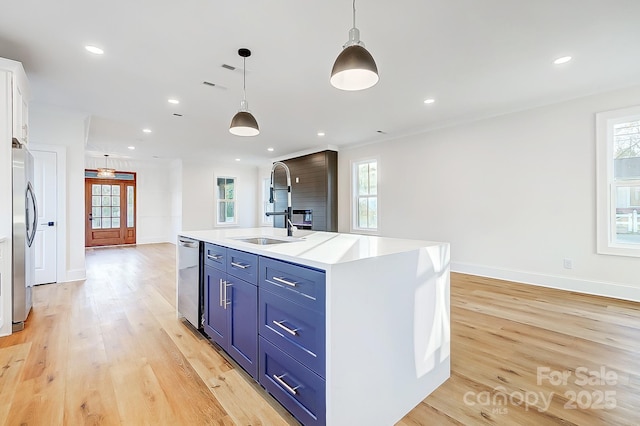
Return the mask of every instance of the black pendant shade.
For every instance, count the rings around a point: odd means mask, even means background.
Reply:
[[[244,48],[238,50],[239,57],[240,55],[243,59],[243,99],[239,110],[232,119],[229,130],[233,134],[239,136],[257,136],[260,132],[256,118],[248,111],[248,104],[246,100],[246,58],[251,55],[251,50]]]

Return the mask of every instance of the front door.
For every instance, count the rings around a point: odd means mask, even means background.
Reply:
[[[135,244],[136,240],[135,206],[136,192],[135,173],[117,173],[115,178],[109,179],[89,177],[85,177],[85,247],[112,245]],[[126,174],[127,180],[118,180]]]

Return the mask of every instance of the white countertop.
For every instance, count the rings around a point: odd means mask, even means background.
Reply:
[[[411,251],[424,247],[437,246],[444,243],[428,241],[392,238],[363,235],[299,230],[294,232],[294,237],[301,240],[281,244],[261,245],[240,241],[236,238],[249,237],[275,237],[281,239],[286,239],[286,229],[265,227],[263,228],[239,228],[193,231],[181,231],[179,235],[240,250],[262,255],[295,262],[319,268],[326,269],[331,265]]]

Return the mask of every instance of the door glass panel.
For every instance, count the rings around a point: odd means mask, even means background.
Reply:
[[[92,206],[101,206],[101,197],[99,196],[93,196],[92,199]]]
[[[92,215],[95,219],[96,217],[98,218],[102,216],[102,209],[99,207],[92,207]]]
[[[119,228],[120,226],[120,218],[117,218],[115,217],[111,219],[112,221],[112,228]]]
[[[102,185],[102,195],[110,195],[111,193],[111,185]]]
[[[112,228],[111,227],[111,218],[102,218],[102,229]]]
[[[109,207],[102,207],[102,217],[107,218],[111,217],[111,208]]]
[[[102,196],[102,205],[105,206],[110,206],[111,204],[111,196]]]
[[[112,197],[112,206],[120,206],[120,198],[119,196],[115,197],[116,196]]]
[[[111,190],[111,194],[114,195],[120,195],[120,185],[112,185]]]
[[[127,227],[134,227],[134,186],[127,186],[126,190],[127,200]]]
[[[118,207],[112,207],[111,210],[111,214],[113,218],[119,218],[120,216],[120,208]]]
[[[101,219],[99,218],[94,218],[92,221],[92,227],[93,229],[97,229],[101,228]]]
[[[92,195],[101,195],[101,185],[92,184]]]

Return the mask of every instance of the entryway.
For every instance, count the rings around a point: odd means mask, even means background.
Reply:
[[[115,178],[98,178],[96,171],[85,170],[85,247],[91,247],[113,245],[136,244],[136,174],[132,172],[116,172]]]

